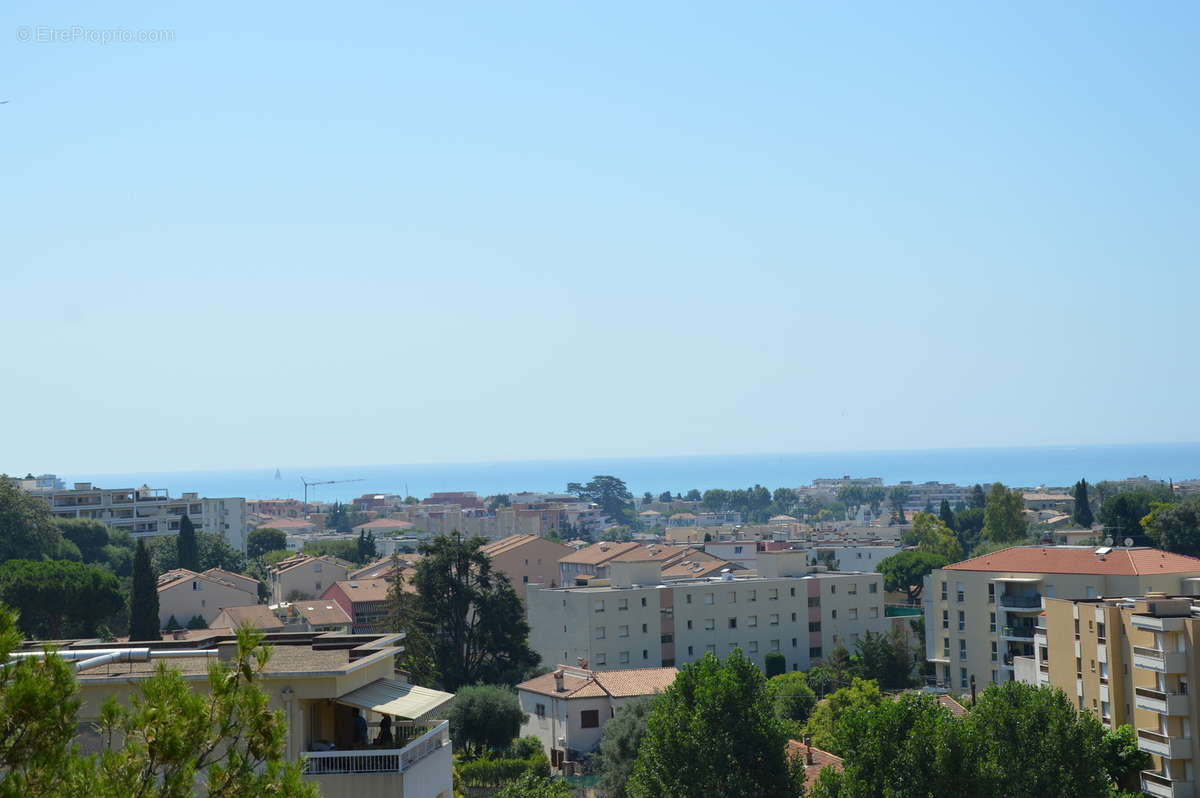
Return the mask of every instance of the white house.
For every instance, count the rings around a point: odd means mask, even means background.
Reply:
[[[521,736],[533,735],[539,738],[550,757],[553,768],[562,769],[564,762],[576,761],[599,746],[603,727],[624,704],[635,698],[660,693],[672,684],[679,672],[673,667],[637,669],[599,672],[580,667],[560,665],[551,673],[539,676],[517,685],[520,707],[528,716],[521,728]]]

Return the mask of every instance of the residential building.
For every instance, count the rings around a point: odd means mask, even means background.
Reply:
[[[321,599],[334,601],[351,617],[353,633],[373,633],[381,631],[388,614],[387,599],[391,583],[386,579],[371,579],[369,580],[345,580],[336,582],[329,586],[321,596]],[[412,585],[405,585],[405,590],[412,590]]]
[[[960,503],[968,503],[972,487],[932,481],[917,483],[909,481],[902,481],[898,485],[907,489],[908,494],[905,506],[905,510],[922,511],[931,505],[936,513],[942,500],[946,500],[953,507]]]
[[[1196,796],[1195,762],[1200,761],[1200,739],[1195,732],[1200,722],[1200,701],[1194,688],[1200,678],[1200,598],[1200,579],[1184,579],[1189,596],[1167,596],[1160,594],[1115,598],[1079,599],[1047,599],[1045,612],[1036,631],[1034,654],[1023,666],[1023,681],[1060,688],[1083,709],[1094,712],[1109,729],[1130,723],[1137,730],[1138,748],[1152,755],[1152,767],[1142,773],[1141,787],[1148,796]]]
[[[606,579],[591,579],[586,587],[572,585],[530,590],[527,598],[531,647],[547,662],[586,661],[593,670],[669,667],[694,662],[709,652],[724,656],[737,647],[762,668],[767,654],[777,652],[785,656],[789,669],[807,669],[840,643],[850,648],[869,631],[880,633],[886,629],[882,575],[875,573],[813,573],[804,551],[759,552],[757,576],[739,576],[730,571],[711,577],[664,580],[660,562],[652,559],[611,561]]]
[[[152,489],[144,485],[140,488],[102,489],[88,482],[78,482],[71,489],[35,492],[49,504],[51,511],[56,518],[81,518],[99,521],[107,526],[128,531],[135,538],[178,534],[181,517],[187,513],[196,530],[220,535],[230,545],[242,551],[246,550],[247,520],[244,498],[200,498],[197,493],[184,493],[178,498],[171,498],[165,489]]]
[[[603,728],[622,706],[635,698],[662,693],[672,684],[679,672],[673,667],[634,669],[619,671],[595,671],[583,666],[558,665],[553,672],[541,675],[517,685],[518,700],[527,717],[521,727],[520,736],[535,736],[541,741],[554,769],[563,769],[564,763],[577,761],[598,748]]]
[[[505,575],[524,603],[528,585],[558,587],[560,576],[559,559],[574,554],[574,550],[563,544],[535,535],[525,534],[511,536],[484,546],[482,551],[490,560],[494,570]]]
[[[265,642],[273,646],[272,655],[255,682],[268,696],[268,707],[282,713],[286,722],[285,759],[296,763],[304,758],[304,778],[317,784],[324,798],[381,798],[386,795],[407,798],[452,798],[452,759],[446,711],[454,695],[409,684],[395,669],[395,655],[400,652],[401,635],[344,635],[266,634]],[[130,650],[118,662],[90,659],[75,665],[80,704],[77,742],[85,753],[97,752],[102,742],[97,729],[103,705],[111,697],[126,705],[160,664],[179,671],[184,681],[198,691],[207,691],[209,664],[233,657],[237,641],[230,632],[212,633],[194,639],[105,645],[104,652]],[[363,712],[373,739],[384,715],[391,717],[396,742],[390,746],[355,747],[353,713]],[[67,645],[78,656],[87,646]]]
[[[322,595],[329,585],[346,578],[353,565],[335,557],[298,554],[280,561],[269,568],[269,594],[272,603],[291,601],[298,598],[312,598]]]
[[[64,482],[54,474],[45,474],[37,476],[29,474],[25,478],[13,477],[9,478],[21,491],[39,496],[49,496],[66,488]]]
[[[263,604],[255,604],[243,606],[223,608],[210,625],[211,629],[234,629],[245,627],[266,632],[275,632],[284,630],[284,623],[276,615],[272,608]]]
[[[577,578],[583,576],[591,577],[603,573],[607,563],[623,553],[639,549],[642,544],[631,542],[600,542],[584,547],[559,559],[560,576],[559,585],[573,585]]]
[[[610,566],[613,562],[651,560],[659,563],[664,572],[678,565],[687,565],[687,572],[698,574],[702,571],[720,571],[723,566],[733,570],[743,570],[741,565],[723,560],[698,548],[657,544],[644,544],[635,542],[615,543],[601,542],[572,553],[559,560],[561,584],[582,584],[590,580],[607,578]]]
[[[1059,510],[1066,513],[1073,513],[1074,503],[1074,497],[1070,494],[1039,491],[1037,492],[1026,492],[1022,494],[1025,509],[1034,511],[1049,510]]]
[[[837,570],[858,570],[873,571],[879,562],[904,550],[898,543],[894,545],[864,544],[846,543],[848,544],[814,544],[810,550],[810,563],[814,565],[821,564],[830,565]]]
[[[279,603],[269,607],[282,625],[282,631],[316,632],[332,632],[349,633],[352,629],[352,620],[348,613],[337,603],[328,599],[314,599],[304,601]]]
[[[172,618],[181,626],[187,625],[191,619],[197,616],[203,619],[206,625],[211,626],[223,609],[258,604],[257,580],[248,580],[254,584],[250,588],[242,581],[228,581],[217,575],[220,571],[199,573],[186,569],[174,569],[159,576],[157,582],[160,628],[167,629]]]
[[[968,689],[973,676],[980,690],[988,684],[1014,680],[1014,657],[1033,657],[1036,622],[1047,598],[1094,598],[1102,596],[1140,595],[1149,592],[1180,593],[1185,580],[1200,577],[1200,559],[1144,548],[1017,546],[959,562],[934,571],[925,578],[923,598],[925,607],[926,659],[935,664],[937,684],[960,692]]]

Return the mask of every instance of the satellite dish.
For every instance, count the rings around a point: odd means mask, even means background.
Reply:
[[[1104,546],[1112,546],[1114,542],[1113,538],[1110,536],[1106,536],[1103,541]]]
[[[1130,547],[1133,545],[1133,541],[1130,537],[1126,537],[1123,542],[1124,547]]]

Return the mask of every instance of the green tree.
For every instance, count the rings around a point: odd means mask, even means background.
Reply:
[[[785,722],[789,737],[798,738],[802,733],[803,726],[812,712],[817,702],[816,693],[810,685],[804,672],[795,671],[771,677],[767,682],[767,689],[772,699],[775,715],[780,721]]]
[[[899,632],[893,628],[888,634],[869,632],[855,642],[855,655],[852,662],[852,671],[862,678],[874,680],[882,689],[895,690],[911,686],[914,661],[914,654]]]
[[[619,523],[627,521],[632,513],[632,495],[623,481],[615,476],[597,475],[589,482],[583,485],[576,483],[569,483],[566,491],[596,505],[613,521]]]
[[[658,501],[662,503],[669,503],[673,501],[671,491],[664,491],[658,496]]]
[[[56,640],[65,637],[93,637],[101,622],[110,622],[126,608],[117,578],[106,569],[95,565],[66,561],[35,561],[11,560],[0,565],[0,601],[19,612],[19,624],[22,631],[35,638]]]
[[[981,539],[984,521],[984,510],[980,508],[963,509],[955,514],[956,527],[955,533],[964,554],[971,552],[978,544]]]
[[[728,490],[722,489],[709,489],[704,491],[701,501],[702,506],[709,511],[721,511],[726,509],[729,503],[730,494]]]
[[[871,510],[874,515],[878,515],[880,511],[882,504],[886,500],[888,493],[887,489],[882,486],[876,485],[871,485],[864,488],[864,497]]]
[[[480,551],[485,542],[482,538],[467,539],[456,533],[421,544],[422,559],[418,563],[413,581],[417,596],[416,608],[429,625],[426,634],[430,642],[431,656],[443,687],[453,692],[463,685],[479,683],[514,683],[538,662],[538,656],[529,647],[527,641],[529,629],[523,606],[505,575],[493,570],[491,560]]]
[[[199,572],[200,568],[200,558],[195,529],[188,515],[184,513],[180,520],[179,530],[176,540],[178,567]]]
[[[520,726],[528,717],[521,709],[515,691],[492,685],[473,685],[459,688],[448,715],[451,736],[457,749],[471,756],[478,756],[490,749],[508,748],[520,732]]]
[[[506,784],[493,794],[491,798],[571,798],[572,792],[566,781],[528,771],[517,779]]]
[[[594,760],[594,764],[598,778],[598,788],[606,798],[627,798],[625,787],[634,767],[646,728],[654,697],[644,696],[626,702],[609,722],[603,726],[601,741]]]
[[[774,708],[761,671],[736,649],[723,661],[710,654],[699,661],[685,666],[673,684],[654,702],[636,764],[625,789],[631,798],[698,798],[718,795],[727,798],[792,798],[800,790],[786,756],[787,735],[774,715]]]
[[[129,628],[131,641],[160,640],[159,606],[156,577],[151,567],[150,558],[144,540],[138,540],[133,567]]]
[[[433,620],[424,612],[419,596],[413,591],[406,590],[399,557],[394,552],[391,561],[395,576],[390,580],[387,594],[385,627],[388,631],[405,634],[403,653],[397,657],[397,667],[409,673],[409,678],[413,683],[425,685],[438,683],[439,679],[430,637],[433,627]]]
[[[943,557],[952,563],[962,559],[963,553],[956,536],[937,516],[927,513],[916,513],[913,520],[913,535],[921,552]]]
[[[691,502],[699,502],[703,498],[701,493],[698,489],[694,488],[689,490],[685,496],[685,500]]]
[[[83,562],[88,563],[105,562],[107,559],[105,549],[110,543],[108,527],[98,521],[90,519],[56,519],[55,522],[64,538],[72,543],[79,551]]]
[[[968,503],[970,509],[976,509],[983,510],[986,506],[986,494],[981,484],[975,484],[971,491]]]
[[[907,503],[910,492],[908,487],[903,485],[898,485],[891,487],[888,491],[888,497],[891,507],[892,517],[892,521],[896,523],[904,523],[906,518],[904,507]]]
[[[1126,724],[1115,729],[1104,731],[1103,750],[1106,772],[1117,788],[1137,793],[1140,788],[1140,772],[1151,767],[1151,756],[1139,749],[1135,729],[1130,725]]]
[[[348,511],[344,505],[339,502],[335,502],[328,515],[326,521],[327,528],[344,535],[348,535],[352,533],[353,524]]]
[[[1158,489],[1140,489],[1121,492],[1105,501],[1101,507],[1099,517],[1104,526],[1105,534],[1112,537],[1118,545],[1126,537],[1132,538],[1134,545],[1152,545],[1152,540],[1142,525],[1142,520],[1154,509],[1153,505],[1157,502],[1172,502],[1175,498],[1170,490],[1164,486]]]
[[[195,533],[195,540],[198,552],[198,567],[190,570],[204,571],[210,568],[221,568],[238,574],[246,569],[246,558],[241,552],[228,544],[219,534],[200,531]],[[148,540],[147,546],[154,572],[160,574],[183,566],[178,558],[178,549],[177,540],[170,536],[159,536]]]
[[[764,667],[765,675],[769,678],[782,674],[786,672],[786,658],[781,652],[771,652],[766,655],[764,659]]]
[[[269,552],[287,549],[287,540],[286,533],[281,530],[272,528],[258,528],[250,532],[247,538],[247,556],[252,559],[256,559]]]
[[[855,677],[849,686],[836,690],[815,708],[807,723],[806,730],[811,737],[813,745],[841,756],[853,749],[853,743],[858,724],[852,721],[862,710],[878,706],[884,699],[877,683]]]
[[[940,519],[950,530],[955,531],[957,527],[956,516],[947,499],[942,499],[940,505],[938,514]]]
[[[1192,556],[1200,556],[1200,496],[1192,496],[1180,502],[1165,503],[1155,502],[1151,504],[1151,511],[1140,521],[1147,537],[1158,547],[1171,552]]]
[[[1082,528],[1086,529],[1091,528],[1094,518],[1090,504],[1088,485],[1086,480],[1082,479],[1074,485],[1073,493],[1074,501],[1073,520]]]
[[[989,491],[984,509],[984,524],[982,534],[983,539],[997,543],[1014,543],[1023,542],[1027,534],[1028,525],[1024,515],[1024,501],[1020,492],[1007,489],[1002,483],[994,483]]]
[[[933,570],[947,565],[950,561],[944,556],[923,551],[903,551],[884,559],[877,564],[876,571],[883,575],[885,580],[885,591],[905,591],[909,602],[916,603],[919,599],[923,590],[924,578]]]
[[[46,502],[22,490],[5,475],[0,474],[0,562],[11,559],[37,560],[58,557],[64,543],[64,538],[53,518]]]

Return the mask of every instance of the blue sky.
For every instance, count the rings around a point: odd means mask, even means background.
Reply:
[[[1197,149],[1200,7],[1187,3],[773,3],[153,4],[16,4],[0,8],[0,107],[3,334],[6,346],[0,471],[117,471],[269,466],[1198,440],[1195,300],[1200,294]],[[18,41],[24,30],[69,29],[173,32],[169,42]]]

